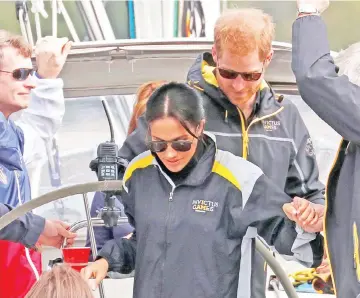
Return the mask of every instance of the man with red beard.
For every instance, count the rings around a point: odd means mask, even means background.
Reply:
[[[219,149],[229,151],[250,161],[260,167],[270,179],[290,196],[305,198],[312,202],[324,205],[324,187],[319,180],[319,172],[310,135],[296,107],[286,98],[276,96],[264,79],[264,74],[272,59],[273,55],[272,43],[275,31],[271,17],[258,9],[240,9],[226,12],[220,16],[215,25],[214,32],[214,43],[211,53],[204,53],[198,57],[188,73],[187,81],[203,95],[207,121],[206,130],[216,134]],[[296,245],[291,245],[293,236],[298,238],[294,241],[302,239],[301,231],[291,222],[282,218],[264,225],[274,227],[274,232],[283,234],[282,241],[274,246],[279,252],[285,255],[298,255],[292,251]],[[265,297],[265,285],[264,262],[260,255],[255,253],[252,258],[253,268],[251,279],[252,286],[251,297]],[[250,272],[244,272],[240,277],[240,285],[248,282]],[[314,266],[316,262],[316,258],[305,263],[310,266]],[[289,215],[291,210],[283,210]],[[239,297],[249,297],[242,293]],[[265,239],[269,244],[271,239]],[[316,244],[310,241],[310,245]]]

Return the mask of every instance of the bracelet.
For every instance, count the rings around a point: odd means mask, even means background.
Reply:
[[[297,19],[308,16],[319,16],[319,14],[317,13],[298,13],[297,18]]]

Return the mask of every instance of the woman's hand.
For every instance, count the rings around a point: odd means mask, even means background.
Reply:
[[[81,276],[87,281],[92,278],[95,278],[95,286],[93,286],[93,290],[95,290],[103,279],[106,277],[108,270],[109,266],[108,262],[104,259],[103,258],[98,260],[86,267],[81,270]]]
[[[283,205],[283,210],[288,218],[293,221],[294,221],[302,228],[307,232],[311,232],[311,233],[323,231],[323,225],[324,211],[325,207],[323,205],[317,204],[312,203],[305,199],[297,197],[295,197],[291,203],[287,203]]]

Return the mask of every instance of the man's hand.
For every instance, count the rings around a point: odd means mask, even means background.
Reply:
[[[317,9],[320,13],[323,13],[329,6],[329,0],[297,0],[297,8],[307,7],[310,6]]]
[[[297,197],[295,197],[292,203],[287,203],[283,205],[283,210],[287,217],[291,220],[295,222],[303,229],[307,232],[316,233],[314,232],[319,232],[323,230],[323,226],[324,212],[325,208],[323,205],[317,204],[312,203],[305,199]]]
[[[76,236],[78,235],[69,231],[68,230],[69,226],[66,224],[60,221],[50,220],[46,220],[45,225],[43,232],[40,236],[38,241],[40,245],[50,246],[58,248],[60,248],[65,238],[67,239],[67,246],[69,246],[73,244]]]
[[[47,36],[38,40],[35,50],[37,68],[37,72],[40,77],[44,79],[53,79],[57,78],[63,67],[72,45],[72,42],[67,39],[69,38],[56,38],[51,36]]]
[[[109,268],[109,264],[105,259],[101,258],[81,270],[81,275],[85,281],[89,282],[89,279],[95,278],[95,285],[94,283],[90,284],[94,292],[100,283],[106,276]]]

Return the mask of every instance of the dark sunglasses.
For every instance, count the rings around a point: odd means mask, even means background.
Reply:
[[[12,71],[8,71],[0,70],[0,72],[8,73],[12,74],[13,78],[18,81],[22,81],[26,80],[29,76],[29,75],[33,75],[35,71],[34,69],[26,68],[19,68]]]
[[[179,152],[185,152],[190,150],[192,145],[193,141],[181,140],[178,140],[174,141],[149,141],[147,142],[149,150],[152,152],[164,152],[167,148],[169,143],[170,145],[171,143],[171,147],[175,150]]]
[[[218,67],[219,74],[224,78],[227,79],[235,79],[240,75],[244,81],[255,81],[259,80],[262,74],[262,70],[261,72],[252,72],[248,73],[244,72],[238,72],[231,70],[223,69]]]

